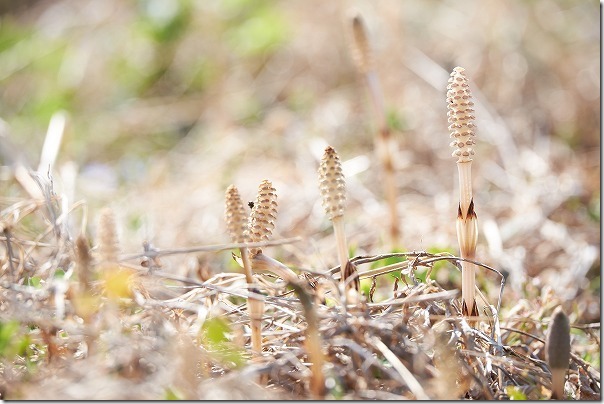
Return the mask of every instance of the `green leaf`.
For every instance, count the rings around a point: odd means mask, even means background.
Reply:
[[[5,323],[0,322],[0,356],[9,356],[13,353],[10,352],[13,347],[16,335],[19,329],[19,323],[16,321],[10,321]]]
[[[371,278],[368,278],[360,280],[360,288],[362,292],[363,292],[365,296],[369,297],[371,287],[372,283],[372,279]]]
[[[167,388],[164,395],[164,400],[182,400],[182,399],[176,392],[176,391],[171,388]]]
[[[35,277],[31,277],[27,278],[27,285],[30,286],[37,288],[40,288],[41,286],[41,278],[39,277],[33,276]]]
[[[223,343],[228,341],[227,334],[231,332],[231,330],[227,322],[220,318],[212,318],[206,321],[205,321],[202,327],[202,333],[210,345],[212,346]]]
[[[523,392],[516,386],[507,386],[506,389],[506,393],[510,398],[510,400],[527,400],[527,397],[524,392]]]

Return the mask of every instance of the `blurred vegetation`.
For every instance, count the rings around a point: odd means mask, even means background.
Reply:
[[[88,214],[91,230],[70,222],[73,233],[93,233],[97,207],[112,204],[121,207],[124,253],[148,236],[164,248],[223,241],[222,192],[230,182],[239,182],[248,198],[261,176],[275,176],[280,200],[279,235],[304,237],[305,245],[274,253],[293,267],[322,269],[332,264],[331,249],[328,222],[317,213],[314,152],[323,142],[336,145],[351,173],[348,229],[352,255],[383,253],[381,211],[378,170],[373,161],[372,125],[365,93],[350,58],[346,34],[346,14],[355,7],[367,18],[378,73],[383,84],[389,124],[396,139],[405,248],[454,253],[455,194],[449,158],[443,73],[458,65],[466,67],[479,100],[476,193],[479,222],[496,221],[504,235],[500,255],[480,229],[479,254],[491,265],[511,275],[506,310],[522,299],[536,300],[552,285],[572,290],[561,298],[577,323],[600,321],[600,282],[600,5],[591,0],[379,1],[160,0],[100,1],[62,0],[0,0],[0,116],[8,131],[0,135],[0,161],[4,209],[24,194],[7,173],[21,157],[35,170],[51,118],[60,111],[67,112],[67,126],[53,174],[60,192],[62,175],[74,163],[76,173],[73,202],[85,199],[91,211],[74,209],[76,218]],[[19,357],[19,366],[34,373],[40,359],[49,359],[52,344],[39,339],[48,331],[0,318],[0,359]],[[206,322],[197,338],[229,369],[240,368],[248,358],[231,343],[232,325],[215,319]],[[34,270],[24,275],[23,284],[41,291],[68,273],[58,266],[50,278]],[[438,261],[430,275],[448,290],[459,285],[459,273],[450,265]],[[30,240],[45,232],[47,221],[25,215],[17,236]],[[412,281],[398,272],[378,278],[376,299],[391,294],[395,280]],[[207,260],[214,272],[239,270],[227,253]],[[121,289],[124,273],[105,274],[118,300],[130,292]],[[490,274],[478,276],[481,287],[492,299],[499,286]],[[589,345],[582,358],[599,367],[600,359]],[[508,395],[516,400],[528,398],[520,388],[509,387]],[[177,387],[164,390],[165,399],[183,398]],[[360,285],[367,294],[373,285],[369,278]],[[185,265],[175,264],[170,268],[183,272]],[[372,267],[398,262],[386,259]],[[416,275],[424,283],[427,270]]]

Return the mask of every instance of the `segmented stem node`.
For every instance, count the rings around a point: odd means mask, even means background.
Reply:
[[[453,140],[450,145],[455,149],[451,155],[456,158],[458,163],[471,161],[474,154],[475,134],[474,113],[472,97],[465,71],[462,67],[455,67],[452,72],[448,81],[447,92],[447,99],[449,130],[451,131],[450,136]]]
[[[253,206],[248,223],[248,230],[251,243],[269,240],[275,227],[275,223],[278,207],[276,190],[273,186],[271,182],[267,180],[263,180],[259,186],[256,200]],[[262,252],[262,248],[250,248],[252,256]]]
[[[234,185],[230,185],[226,190],[225,199],[225,218],[229,234],[233,243],[240,243],[247,242],[249,238],[248,234],[247,219],[246,211],[238,190]]]
[[[332,221],[337,217],[343,216],[346,202],[346,188],[345,181],[339,157],[336,151],[329,145],[325,150],[319,169],[319,186],[322,199],[322,203],[326,213]]]

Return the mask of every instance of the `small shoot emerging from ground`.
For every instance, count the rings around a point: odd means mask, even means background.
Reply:
[[[250,241],[248,229],[248,220],[241,197],[238,190],[234,185],[230,185],[227,189],[225,197],[225,218],[232,243],[244,243]],[[264,310],[264,301],[256,298],[249,298],[247,301],[248,311],[250,318],[251,337],[252,349],[257,353],[261,353],[262,340],[261,329],[262,317]],[[241,247],[240,249],[242,262],[249,291],[259,295],[258,289],[253,286],[254,282],[253,278],[251,261],[249,255],[248,247]]]
[[[383,94],[379,79],[375,71],[371,48],[364,20],[360,14],[356,13],[351,17],[351,38],[350,45],[352,56],[358,71],[363,76],[373,107],[373,112],[378,134],[374,139],[377,155],[381,162],[382,166],[384,193],[390,213],[389,219],[390,223],[389,229],[391,246],[394,249],[399,247],[401,233],[399,215],[397,204],[397,191],[394,164],[395,160],[394,153],[396,149],[388,123]]]
[[[343,219],[346,202],[346,190],[345,181],[339,157],[336,151],[329,145],[325,150],[319,169],[319,186],[322,197],[322,202],[326,213],[332,222],[337,245],[337,249],[340,266],[341,281],[345,284],[347,290],[352,289],[359,290],[359,282],[356,269],[349,259]]]
[[[453,140],[450,145],[455,149],[451,155],[456,158],[459,176],[460,197],[456,227],[461,258],[474,260],[477,241],[478,228],[472,193],[472,183],[471,172],[472,158],[474,154],[475,134],[474,114],[472,97],[464,69],[456,66],[450,76],[447,88],[447,101],[450,136]],[[478,316],[478,311],[475,299],[475,273],[476,265],[462,260],[462,310],[464,315],[471,316]]]
[[[552,379],[552,399],[556,399],[560,400],[564,399],[564,392],[565,378],[569,365],[571,347],[570,340],[570,324],[567,315],[562,311],[561,307],[557,307],[553,313],[546,339],[546,359],[551,371]]]

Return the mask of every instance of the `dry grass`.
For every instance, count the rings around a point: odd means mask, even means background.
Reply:
[[[267,399],[271,398],[446,399],[549,398],[551,386],[544,347],[550,316],[561,305],[571,323],[571,359],[565,393],[573,399],[600,399],[599,175],[597,7],[588,2],[543,0],[531,2],[357,2],[373,42],[375,74],[381,78],[391,131],[399,146],[394,152],[402,251],[390,251],[388,214],[375,155],[368,100],[347,48],[349,2],[273,2],[257,7],[181,2],[190,15],[185,29],[166,39],[153,30],[152,12],[134,3],[107,1],[101,10],[86,2],[37,2],[12,17],[33,32],[19,47],[5,45],[2,151],[2,191],[0,195],[0,391],[2,398],[87,399]],[[464,65],[472,81],[480,139],[473,167],[474,195],[481,226],[476,255],[479,317],[472,325],[460,314],[460,259],[455,252],[456,176],[449,157],[445,94],[449,70]],[[248,291],[246,278],[231,254],[244,245],[230,243],[223,217],[224,193],[230,183],[238,184],[243,201],[253,200],[259,180],[270,179],[279,197],[279,212],[270,242],[251,244],[296,272],[302,281],[289,284],[268,273],[254,276],[258,290]],[[326,144],[338,149],[347,185],[346,235],[365,299],[349,307],[340,292],[335,240],[321,206],[316,174]],[[44,89],[72,97],[61,147],[48,177],[46,169],[29,178],[44,142],[46,122],[25,99],[45,98]],[[262,355],[252,354],[246,299],[259,292],[264,300]],[[247,41],[246,21],[271,21],[276,14],[284,32],[256,34],[282,37],[260,51]],[[104,205],[115,214],[115,233],[97,226]],[[59,74],[53,70],[53,55],[62,62]],[[504,286],[498,272],[508,276]]]

